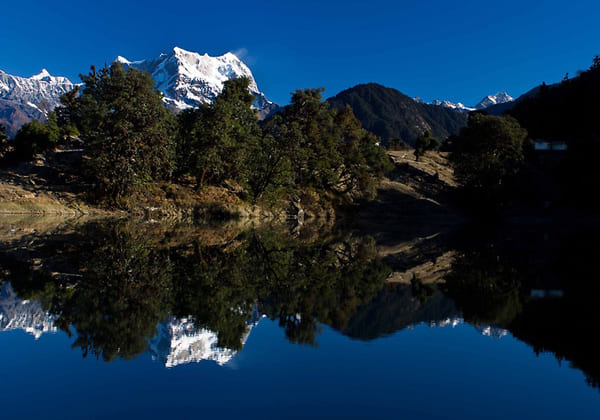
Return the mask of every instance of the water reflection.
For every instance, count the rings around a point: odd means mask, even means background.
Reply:
[[[595,307],[600,285],[593,279],[596,231],[588,229],[584,234],[544,227],[518,226],[485,229],[480,226],[420,240],[407,249],[405,256],[379,254],[374,239],[345,232],[297,236],[286,229],[272,228],[244,231],[235,228],[203,229],[126,221],[104,221],[64,227],[47,234],[27,234],[13,241],[4,241],[0,256],[3,280],[0,302],[0,330],[23,329],[38,337],[43,333],[62,330],[72,338],[72,347],[106,361],[134,358],[145,352],[168,367],[207,360],[226,365],[244,346],[252,330],[264,316],[279,323],[290,343],[316,345],[322,324],[356,340],[374,340],[420,324],[438,327],[470,323],[482,334],[498,338],[509,334],[529,344],[536,353],[549,352],[584,372],[589,384],[597,387],[600,382],[600,363],[595,339],[600,323],[600,311]],[[388,283],[390,279],[404,279],[399,283]]]
[[[600,349],[596,337],[599,332],[600,316],[597,305],[600,287],[594,265],[598,248],[595,242],[599,232],[592,228],[574,232],[566,228],[542,226],[505,226],[488,230],[479,228],[463,231],[462,240],[456,245],[459,250],[444,288],[447,295],[453,299],[467,322],[477,325],[491,324],[507,329],[517,338],[532,346],[535,353],[552,352],[559,361],[567,360],[574,367],[583,371],[589,384],[598,388],[600,381],[600,360],[596,357]]]
[[[223,364],[242,348],[252,326],[261,314],[277,320],[291,343],[315,344],[320,323],[343,328],[358,306],[369,302],[385,282],[390,270],[378,258],[374,242],[368,238],[356,238],[351,235],[332,235],[326,238],[298,239],[284,230],[270,229],[232,234],[225,232],[186,230],[130,221],[90,222],[76,229],[24,239],[29,245],[5,249],[0,260],[14,289],[22,299],[37,300],[53,320],[53,325],[74,337],[73,347],[80,348],[84,356],[91,355],[110,361],[116,358],[130,359],[146,351],[149,342],[151,351],[168,365],[175,365],[184,360],[211,359]]]
[[[14,291],[10,283],[5,282],[1,285],[0,292],[0,331],[22,330],[34,336],[37,341],[44,333],[53,333],[58,330],[54,325],[54,318],[43,309],[39,301],[34,300],[30,301],[20,299]]]

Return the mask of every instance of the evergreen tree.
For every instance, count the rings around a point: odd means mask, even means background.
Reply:
[[[61,100],[65,109],[60,111],[60,117],[75,125],[81,134],[81,138],[84,142],[89,175],[104,195],[115,204],[121,204],[122,199],[133,192],[140,191],[151,180],[168,179],[173,168],[173,116],[163,107],[161,94],[154,89],[154,82],[148,73],[132,69],[124,70],[121,64],[113,63],[110,67],[106,67],[97,72],[94,66],[89,74],[81,77],[84,84],[81,95],[77,98],[76,93],[65,94]]]
[[[511,117],[502,117],[473,113],[469,117],[468,126],[462,129],[459,135],[453,138],[450,159],[455,175],[460,183],[473,194],[472,198],[477,200],[477,204],[495,204],[503,191],[507,191],[506,185],[520,170],[524,161],[523,147],[528,134],[519,124],[517,120]]]
[[[223,90],[213,103],[190,111],[184,111],[179,117],[179,135],[177,157],[179,173],[186,173],[196,177],[198,186],[210,183],[217,184],[229,179],[246,186],[248,177],[248,158],[256,147],[260,134],[257,112],[252,107],[254,97],[248,92],[249,79],[245,77],[226,81]]]
[[[293,184],[292,155],[294,150],[293,145],[297,143],[296,138],[300,133],[284,123],[280,114],[273,117],[264,124],[262,134],[251,153],[249,161],[249,175],[248,182],[253,199],[264,198],[268,201],[275,201],[283,196],[288,188]]]
[[[247,160],[250,152],[255,148],[260,134],[257,111],[251,107],[255,97],[249,92],[250,79],[245,77],[225,81],[222,93],[215,100],[211,107],[212,113],[212,124],[208,133],[208,140],[211,146],[216,147],[222,166],[220,171],[216,167],[213,173],[215,181],[221,181],[225,179],[231,179],[245,185],[248,174]],[[206,162],[206,166],[210,166],[210,162]]]
[[[356,196],[371,199],[375,197],[377,184],[384,173],[393,169],[393,164],[379,145],[381,140],[373,134],[363,129],[359,120],[355,117],[351,108],[348,106],[335,113],[334,123],[339,133],[340,140],[338,146],[343,159],[340,176],[341,186],[343,192]]]
[[[431,136],[431,134],[429,131],[425,131],[422,135],[417,138],[415,142],[415,149],[414,153],[417,161],[419,161],[419,158],[424,155],[426,151],[433,150],[437,150],[440,146],[440,141],[436,138]]]
[[[37,154],[42,153],[54,147],[57,143],[60,137],[60,131],[56,122],[56,114],[50,113],[48,119],[45,123],[35,120],[25,124],[20,128],[15,137],[14,142],[14,149],[16,157],[20,159],[32,159]]]
[[[2,158],[5,156],[9,149],[8,138],[5,132],[6,131],[6,127],[4,125],[0,124],[0,158]]]
[[[379,146],[379,139],[362,128],[361,124],[355,117],[350,108],[346,107],[339,111],[330,109],[328,103],[321,101],[321,89],[298,90],[292,95],[291,105],[287,106],[283,113],[271,119],[263,127],[266,134],[266,142],[272,150],[263,154],[272,157],[270,173],[276,174],[278,186],[287,181],[289,188],[309,188],[321,192],[330,192],[355,196],[370,197],[374,196],[376,181],[391,164]]]

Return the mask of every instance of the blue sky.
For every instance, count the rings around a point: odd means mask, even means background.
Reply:
[[[8,2],[0,7],[0,69],[12,74],[30,76],[45,68],[55,75],[63,75],[75,80],[93,64],[101,65],[121,55],[133,60],[153,57],[177,47],[218,56],[230,50],[239,54],[252,69],[260,89],[272,100],[281,103],[289,102],[289,93],[298,88],[325,86],[326,97],[359,83],[376,82],[395,88],[411,96],[419,96],[427,100],[446,99],[472,105],[486,95],[502,90],[517,96],[543,81],[552,83],[591,65],[592,57],[600,52],[600,1],[508,0],[490,2],[466,0],[358,1],[352,0],[287,2],[283,0],[225,1],[149,1],[142,2],[106,0],[98,2],[21,0]]]

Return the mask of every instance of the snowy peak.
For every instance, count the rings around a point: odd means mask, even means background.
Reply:
[[[27,101],[35,102],[45,99],[58,103],[59,99],[56,95],[66,93],[74,88],[73,83],[65,77],[56,77],[51,75],[45,68],[40,73],[28,78],[10,75],[0,70],[0,99],[6,99],[22,101],[24,96],[27,96]]]
[[[52,111],[59,103],[62,95],[74,89],[75,85],[65,77],[53,76],[44,68],[40,73],[28,78],[10,75],[0,70],[0,123],[6,125],[10,136],[14,135],[21,125],[34,119],[43,120],[47,117],[48,112]]]
[[[455,104],[447,100],[443,101],[438,100],[434,100],[431,104],[433,105],[440,106],[453,109],[458,111],[461,112],[470,112],[474,110],[474,108],[471,108],[466,106],[460,102],[459,102]]]
[[[0,332],[12,330],[22,330],[32,335],[37,339],[44,333],[53,333],[58,330],[54,325],[54,318],[43,310],[40,302],[23,300],[18,297],[9,282],[4,282],[0,289]]]
[[[498,92],[498,93],[484,97],[479,103],[472,107],[466,106],[460,102],[454,103],[450,101],[444,100],[435,100],[429,104],[433,105],[440,106],[456,110],[457,111],[466,113],[471,112],[477,110],[482,110],[494,105],[502,103],[510,102],[514,100],[508,93],[504,92]],[[427,103],[420,98],[416,97],[412,99],[420,103]]]
[[[484,109],[489,107],[493,105],[510,102],[515,99],[505,92],[499,92],[494,95],[489,95],[483,98],[474,108],[478,110]]]
[[[148,349],[154,360],[159,360],[168,368],[190,363],[198,363],[204,361],[212,361],[222,366],[230,362],[238,351],[218,346],[218,334],[207,329],[198,329],[192,318],[176,318],[171,316],[165,321],[157,326],[158,334],[148,342]],[[263,317],[255,308],[251,319],[247,321],[246,332],[241,338],[241,345],[245,345],[253,327],[255,327]]]
[[[51,78],[51,76],[49,72],[45,69],[42,69],[40,73],[31,77],[31,79],[36,80],[42,80]]]
[[[120,63],[124,65],[128,65],[132,63],[124,57],[120,56],[116,56],[118,57],[114,61]]]
[[[197,107],[203,104],[212,102],[218,94],[222,91],[224,82],[237,77],[248,77],[250,81],[249,90],[256,98],[254,105],[260,112],[273,106],[259,90],[251,71],[237,56],[229,52],[221,56],[214,57],[204,54],[188,51],[175,46],[170,53],[164,53],[153,59],[137,61],[131,61],[121,56],[117,57],[115,61],[119,62],[125,66],[147,71],[157,83],[157,88],[165,95],[164,100],[168,108],[177,111],[189,108]]]

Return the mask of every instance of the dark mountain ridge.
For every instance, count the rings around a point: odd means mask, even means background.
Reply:
[[[355,115],[361,122],[364,128],[379,136],[385,144],[391,140],[399,139],[413,146],[417,137],[427,130],[442,141],[452,134],[456,134],[467,122],[467,115],[442,106],[419,103],[395,89],[386,87],[375,83],[358,85],[346,90],[327,100],[333,108],[341,109],[348,105],[353,109]]]

